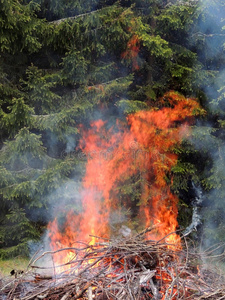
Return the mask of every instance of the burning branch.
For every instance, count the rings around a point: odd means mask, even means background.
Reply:
[[[164,299],[168,300],[181,299],[224,299],[225,295],[225,288],[223,284],[225,277],[219,273],[206,268],[202,262],[202,255],[206,261],[209,254],[214,258],[224,260],[224,254],[220,255],[212,255],[218,251],[218,246],[203,253],[189,252],[186,239],[182,245],[184,250],[172,250],[163,238],[160,242],[145,239],[144,232],[150,231],[150,227],[141,233],[122,240],[105,240],[103,243],[99,242],[93,245],[82,246],[82,248],[67,248],[56,251],[46,252],[33,260],[31,267],[31,271],[26,272],[9,283],[2,286],[1,293],[7,300],[14,299],[28,300],[41,299],[59,299],[63,300],[72,299],[79,299],[88,300],[95,299],[99,300],[106,299],[133,299],[137,300],[152,299]],[[49,267],[48,271],[51,272],[51,276],[41,275],[38,277],[34,270],[36,269],[46,271],[46,267],[37,266],[36,264],[45,256],[55,255],[60,251],[67,255],[69,250],[76,254],[75,258],[63,266],[66,269],[60,273],[54,272]],[[57,271],[60,266],[56,266]]]

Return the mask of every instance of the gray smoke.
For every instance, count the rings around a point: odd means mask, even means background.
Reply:
[[[198,55],[208,79],[204,80],[199,78],[198,85],[205,93],[207,97],[207,102],[205,105],[208,109],[209,122],[203,121],[199,122],[193,132],[192,143],[197,150],[206,158],[204,164],[205,164],[204,179],[202,183],[204,187],[204,192],[197,188],[198,194],[193,204],[193,211],[192,222],[185,231],[185,236],[195,229],[202,221],[202,244],[205,249],[215,243],[224,239],[225,230],[223,230],[225,213],[225,188],[223,183],[225,176],[225,167],[224,163],[225,155],[225,140],[219,124],[217,120],[223,116],[223,112],[225,105],[225,96],[224,91],[225,81],[224,77],[225,73],[224,59],[225,32],[223,27],[225,24],[225,5],[224,1],[220,0],[213,1],[209,0],[203,0],[198,2],[202,13],[198,20],[198,26],[194,28],[190,35],[193,45],[199,49]]]
[[[197,231],[197,227],[201,224],[201,220],[202,218],[200,212],[201,205],[203,201],[203,193],[201,187],[196,187],[193,182],[192,184],[194,189],[196,193],[196,197],[195,198],[192,202],[192,219],[191,223],[185,230],[183,234],[185,237],[194,231]]]

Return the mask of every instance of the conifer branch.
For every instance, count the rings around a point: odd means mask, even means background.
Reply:
[[[100,83],[98,84],[92,85],[92,87],[97,87],[101,85],[107,85],[111,83],[116,81],[116,82],[123,79],[127,78],[127,76],[123,76],[125,77],[119,77],[109,81]]]
[[[86,13],[85,13],[78,15],[70,17],[60,19],[52,21],[53,22],[49,22],[50,24],[54,24],[58,25],[63,22],[66,21],[73,20],[84,17],[85,16],[90,15],[94,13],[96,13],[100,11],[102,11],[102,9],[98,9],[98,10],[93,11]]]
[[[201,32],[197,32],[193,34],[192,37],[196,36],[211,37],[218,36],[225,37],[225,34],[224,34],[220,33],[222,34],[217,33],[213,34],[215,33],[209,34],[205,34]]]

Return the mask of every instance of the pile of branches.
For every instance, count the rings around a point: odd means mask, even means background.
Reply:
[[[33,258],[26,271],[10,281],[2,279],[0,291],[1,299],[14,300],[37,300],[41,299],[52,300],[84,299],[88,300],[127,299],[139,300],[150,299],[164,299],[168,300],[181,299],[225,299],[224,275],[219,273],[215,266],[206,268],[206,261],[210,256],[210,262],[214,259],[224,260],[224,253],[216,255],[221,247],[216,247],[200,254],[189,250],[187,239],[183,238],[182,249],[176,249],[166,243],[166,237],[158,241],[146,240],[145,234],[149,229],[139,234],[125,239],[115,240],[98,238],[98,243],[91,245],[80,243],[79,247],[65,248],[55,251],[49,251]],[[67,255],[68,251],[74,255],[68,263],[59,266],[47,267],[38,266],[38,262],[47,256],[54,257],[58,253]]]

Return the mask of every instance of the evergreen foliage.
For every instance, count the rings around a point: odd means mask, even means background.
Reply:
[[[175,150],[180,156],[178,165],[173,168],[174,180],[174,191],[182,197],[184,191],[188,193],[191,180],[203,185],[204,189],[221,191],[223,175],[210,156],[210,151],[220,151],[224,138],[224,115],[220,112],[224,105],[224,95],[225,85],[221,68],[225,58],[223,48],[225,44],[223,23],[219,23],[210,31],[207,27],[207,18],[211,17],[212,4],[204,4],[205,8],[197,1],[159,1],[155,0],[133,1],[104,1],[26,0],[0,0],[0,90],[1,94],[0,123],[1,134],[0,167],[0,230],[1,242],[0,257],[28,254],[28,241],[38,239],[43,232],[51,212],[52,205],[67,198],[67,206],[79,209],[74,201],[75,190],[79,189],[84,162],[76,147],[80,138],[80,124],[87,124],[88,120],[93,119],[103,110],[111,110],[122,118],[128,114],[150,106],[160,107],[159,97],[171,89],[182,93],[186,96],[195,96],[208,111],[206,90],[213,82],[217,84],[211,100],[216,112],[210,115],[211,127],[203,123],[202,128],[195,129],[192,141],[184,142],[183,147]],[[141,182],[137,179],[126,182],[120,195],[130,195],[135,190],[131,198],[139,198]],[[199,141],[206,138],[210,146],[203,151]],[[198,165],[198,157],[201,157],[204,167]],[[220,46],[218,51],[217,37],[219,34]],[[212,56],[212,51],[217,51],[217,56]]]

